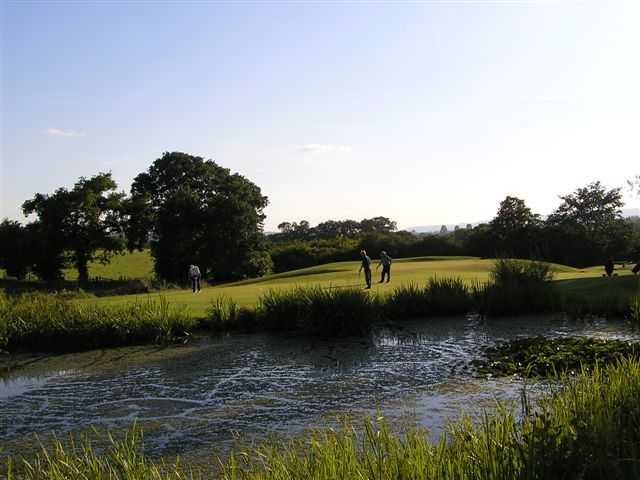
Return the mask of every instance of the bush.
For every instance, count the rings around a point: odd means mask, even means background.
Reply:
[[[547,313],[555,311],[559,302],[550,282],[553,277],[553,271],[550,265],[543,262],[506,259],[497,259],[490,274],[490,282],[486,284],[475,284],[472,288],[474,303],[478,312],[483,315],[508,315],[538,313]]]

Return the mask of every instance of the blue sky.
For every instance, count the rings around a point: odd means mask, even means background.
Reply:
[[[307,219],[313,224],[328,219],[390,216],[402,227],[490,219],[505,195],[522,196],[535,211],[546,215],[558,205],[558,196],[596,179],[617,187],[640,171],[640,61],[640,1],[479,1],[393,3],[205,2],[6,2],[2,3],[0,217],[21,218],[20,204],[36,192],[49,192],[101,171],[111,171],[122,189],[128,190],[132,179],[165,151],[179,150],[210,158],[256,182],[270,199],[266,228],[273,231],[280,221]],[[628,197],[630,208],[640,202]]]

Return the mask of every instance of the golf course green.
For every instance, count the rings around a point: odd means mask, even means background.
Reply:
[[[198,316],[204,315],[214,299],[224,296],[232,299],[241,306],[254,306],[261,294],[273,289],[289,289],[299,286],[319,285],[328,288],[343,288],[364,286],[363,276],[358,274],[360,261],[333,263],[231,283],[213,286],[205,286],[200,293],[195,294],[189,289],[173,289],[147,294],[125,295],[80,300],[84,302],[96,302],[102,305],[112,305],[145,300],[150,297],[155,298],[161,295],[172,304],[185,306],[191,314]],[[394,287],[412,282],[422,284],[432,277],[457,277],[469,283],[488,280],[494,260],[469,257],[421,257],[395,260],[392,267],[391,283],[378,284],[379,272],[375,268],[378,262],[374,261],[373,275],[374,282],[371,292],[384,294],[392,291]],[[630,266],[616,266],[616,278],[602,278],[603,268],[599,266],[583,269],[579,269],[561,265],[554,265],[554,280],[564,289],[586,293],[592,292],[600,294],[608,290],[624,290],[632,294],[638,290],[638,281],[631,276]],[[128,272],[117,264],[111,267],[115,271]],[[116,257],[118,263],[123,262],[127,257]],[[141,257],[137,257],[136,268],[139,269]]]

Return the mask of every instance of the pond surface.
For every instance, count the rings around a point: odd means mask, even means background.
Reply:
[[[400,328],[381,328],[369,337],[337,340],[322,340],[259,334],[204,338],[191,345],[174,347],[134,347],[24,360],[23,365],[0,383],[0,454],[24,452],[34,443],[34,433],[43,438],[85,431],[92,427],[120,430],[135,422],[145,428],[145,448],[151,455],[190,456],[229,448],[236,432],[244,441],[259,440],[270,434],[297,435],[307,428],[327,425],[342,413],[356,416],[380,413],[395,421],[403,420],[426,427],[438,438],[450,420],[458,419],[463,412],[478,413],[494,405],[496,399],[518,401],[522,387],[521,380],[476,378],[466,365],[487,346],[516,337],[536,335],[556,336],[583,335],[609,338],[638,339],[639,335],[623,322],[576,322],[544,317],[526,317],[488,321],[469,317],[406,323]]]

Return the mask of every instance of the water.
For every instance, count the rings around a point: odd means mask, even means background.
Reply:
[[[0,442],[6,453],[23,452],[35,444],[34,437],[83,432],[92,427],[120,430],[135,422],[145,428],[145,447],[152,455],[191,456],[228,448],[236,434],[249,441],[274,434],[296,435],[308,428],[332,424],[338,415],[382,414],[396,422],[405,421],[426,427],[438,438],[450,420],[456,419],[464,412],[477,413],[494,405],[496,400],[518,400],[522,386],[520,379],[477,378],[467,366],[486,346],[515,337],[537,335],[557,336],[586,335],[610,338],[637,339],[637,335],[624,323],[598,321],[585,323],[538,317],[486,321],[471,317],[407,323],[401,329],[380,329],[369,337],[334,340],[305,339],[293,336],[251,335],[231,335],[215,339],[201,339],[192,345],[166,348],[142,347],[107,350],[25,361],[24,366],[0,382]]]

